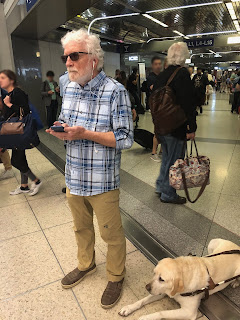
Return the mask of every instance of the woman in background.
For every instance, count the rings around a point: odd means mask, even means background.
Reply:
[[[13,71],[9,70],[4,70],[0,72],[0,87],[7,91],[7,94],[3,101],[3,117],[5,121],[12,115],[20,116],[20,108],[22,108],[25,116],[30,112],[27,94],[16,85],[16,75]],[[10,195],[17,195],[23,193],[28,193],[32,196],[38,193],[40,187],[42,183],[39,178],[34,175],[30,169],[27,162],[25,150],[13,149],[12,154],[11,162],[13,166],[19,170],[21,175],[21,185],[14,190],[10,192]],[[33,182],[30,190],[29,188],[28,182],[29,177]]]

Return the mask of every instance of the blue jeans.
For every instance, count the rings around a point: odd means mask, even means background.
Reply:
[[[174,188],[170,186],[169,181],[169,171],[170,167],[174,164],[177,159],[184,157],[184,152],[183,147],[184,141],[176,138],[170,135],[164,136],[159,136],[162,148],[162,162],[159,176],[156,182],[156,192],[161,193],[161,199],[165,201],[174,200],[178,197]]]

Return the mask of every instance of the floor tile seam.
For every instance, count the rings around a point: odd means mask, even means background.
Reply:
[[[1,244],[8,241],[22,237],[36,233],[41,232],[43,231],[40,229],[35,231],[34,231],[27,233],[26,233],[13,237],[1,240],[0,239],[0,244]]]
[[[132,293],[136,298],[136,301],[134,301],[134,303],[138,301],[141,299],[138,297],[137,296],[133,290],[129,285],[125,283],[124,286],[126,286]],[[147,311],[146,305],[147,306],[146,304],[145,306],[144,306],[137,310],[136,311],[144,310]],[[147,304],[150,305],[152,304]],[[147,297],[147,294],[146,295]]]
[[[44,236],[46,241],[47,241],[48,245],[50,248],[60,268],[64,276],[65,276],[65,273],[61,264],[57,257],[57,256],[52,247],[44,231],[41,226],[41,225],[36,216],[29,202],[28,201],[29,207],[30,207],[33,214],[39,225]],[[72,289],[72,291],[73,295],[82,313],[82,314],[86,320],[87,320],[87,319],[79,302],[75,294]]]
[[[79,309],[80,309],[85,320],[87,320],[87,318],[81,305],[73,289],[71,287],[71,291],[78,305]]]
[[[27,200],[25,196],[25,198],[26,200],[21,201],[16,203],[14,203],[7,205],[1,206],[0,209],[14,206],[15,205],[24,204],[22,203],[27,203],[28,201]]]
[[[22,296],[23,296],[37,290],[45,287],[55,283],[62,280],[61,279],[61,278],[55,280],[40,286],[28,290],[20,293],[14,296],[7,298],[0,299],[0,304],[6,301],[10,301]]]

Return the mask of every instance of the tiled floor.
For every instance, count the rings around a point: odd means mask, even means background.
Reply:
[[[76,253],[76,245],[72,225],[72,217],[66,201],[65,195],[61,194],[61,189],[64,185],[64,178],[50,162],[36,150],[26,151],[30,166],[34,172],[42,178],[44,184],[38,195],[31,197],[23,195],[11,197],[7,193],[19,183],[19,175],[16,169],[14,178],[0,182],[0,224],[1,228],[0,243],[0,320],[7,320],[92,320],[99,319],[114,320],[123,319],[117,314],[121,307],[145,296],[146,294],[145,285],[151,278],[154,266],[127,240],[127,270],[126,281],[122,298],[116,307],[107,311],[100,308],[100,301],[101,295],[106,285],[105,269],[106,251],[106,245],[100,237],[98,228],[95,219],[96,239],[96,253],[97,273],[87,278],[80,284],[72,290],[65,290],[61,288],[60,281],[63,276],[77,266]],[[142,315],[165,309],[176,308],[177,304],[168,298],[160,302],[146,307],[127,318],[136,320]],[[199,313],[199,319],[207,319]]]

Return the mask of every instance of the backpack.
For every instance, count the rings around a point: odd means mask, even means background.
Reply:
[[[176,103],[176,97],[174,92],[169,85],[172,81],[178,72],[182,67],[178,67],[173,73],[170,77],[165,86],[154,91],[151,95],[149,100],[152,116],[153,121],[155,129],[155,135],[166,135],[172,133],[176,129],[185,123],[187,119],[183,109]]]

